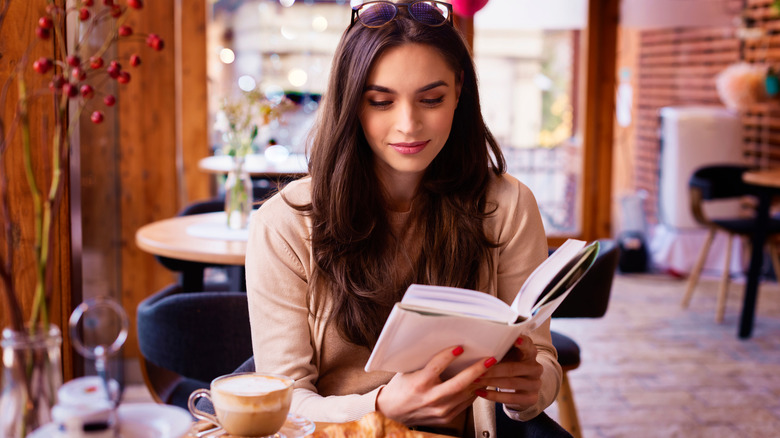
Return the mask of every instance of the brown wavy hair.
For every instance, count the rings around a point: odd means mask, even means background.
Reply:
[[[410,283],[417,283],[476,288],[480,264],[486,260],[491,266],[490,249],[498,245],[485,234],[483,221],[496,207],[487,205],[486,194],[491,172],[497,175],[505,173],[506,164],[499,146],[485,124],[481,113],[475,69],[467,45],[459,32],[448,24],[438,27],[427,26],[411,19],[402,8],[395,20],[379,28],[367,28],[357,23],[343,34],[333,60],[328,87],[321,104],[319,117],[312,133],[310,146],[311,204],[294,207],[313,217],[311,241],[316,270],[309,284],[309,298],[316,287],[334,302],[331,316],[342,338],[361,346],[372,348],[394,303],[399,300]],[[397,280],[390,255],[396,243],[390,229],[384,192],[374,170],[374,155],[366,140],[358,117],[365,83],[372,64],[388,49],[411,43],[424,44],[438,51],[463,83],[449,137],[444,147],[425,172],[412,213],[422,244],[421,254],[409,278]]]

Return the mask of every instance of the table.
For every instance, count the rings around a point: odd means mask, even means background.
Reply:
[[[759,201],[756,213],[756,228],[751,237],[751,255],[744,297],[744,302],[740,319],[739,337],[745,339],[751,336],[754,323],[755,311],[761,267],[763,263],[763,252],[767,237],[767,231],[770,215],[770,206],[773,195],[780,194],[780,169],[772,169],[768,170],[759,170],[744,172],[743,181],[755,188]]]
[[[138,229],[135,235],[135,241],[139,248],[151,254],[183,260],[207,263],[234,265],[238,266],[243,265],[247,246],[246,237],[248,231],[233,232],[227,228],[226,214],[221,212],[172,217],[145,225]],[[204,236],[209,229],[217,230],[224,223],[224,237],[209,238]]]
[[[191,433],[184,438],[197,438],[197,433],[208,430],[214,427],[212,424],[203,420],[197,420],[191,429]],[[433,433],[425,432],[416,432],[421,436],[425,438],[453,438],[447,436]],[[315,422],[315,430],[321,430],[333,423],[329,423]],[[223,434],[221,435],[217,435],[221,438],[231,438],[230,435]],[[205,434],[206,437],[210,436],[210,434]]]
[[[248,230],[228,230],[225,212],[210,213],[179,216],[154,222],[143,226],[136,231],[135,237],[136,245],[142,250],[151,254],[181,260],[211,264],[230,265],[236,272],[231,272],[232,288],[236,290],[246,290],[246,282],[244,272],[244,263],[247,245]],[[199,284],[188,282],[193,280],[183,279],[188,284]],[[201,277],[199,283],[202,289],[202,279]]]
[[[266,159],[264,155],[256,154],[251,154],[246,157],[245,166],[251,177],[269,179],[292,178],[298,178],[308,173],[308,162],[304,154],[290,154],[284,161],[278,162],[274,162]],[[222,155],[210,156],[199,160],[198,165],[199,169],[207,173],[220,174],[225,174],[232,170],[233,160],[232,156]]]

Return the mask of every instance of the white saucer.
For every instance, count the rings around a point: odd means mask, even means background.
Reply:
[[[179,438],[184,436],[189,432],[193,419],[187,410],[174,406],[152,403],[131,403],[119,406],[118,411],[120,435],[124,438],[146,438],[150,437],[161,438]],[[29,438],[54,438],[59,436],[56,423],[50,423],[33,431]]]
[[[274,438],[301,438],[310,435],[315,429],[315,423],[308,419],[300,415],[289,413],[286,421],[279,432],[273,435]],[[203,435],[204,438],[215,438],[225,436],[225,430],[218,428],[210,431]]]

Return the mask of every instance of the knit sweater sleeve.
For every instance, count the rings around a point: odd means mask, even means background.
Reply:
[[[315,338],[312,327],[315,322],[307,304],[307,288],[310,275],[310,259],[309,228],[307,218],[289,206],[277,195],[255,212],[251,220],[246,259],[246,269],[249,309],[255,366],[258,371],[282,374],[296,379],[291,411],[304,416],[314,421],[339,422],[354,420],[375,409],[375,401],[379,388],[365,394],[323,397],[318,394],[316,386],[319,375],[317,363],[318,346],[321,341]]]
[[[539,264],[547,258],[547,241],[540,213],[534,196],[526,186],[509,175],[503,175],[493,186],[498,209],[494,216],[496,233],[500,244],[495,270],[497,295],[504,301],[510,304],[525,281]],[[528,420],[539,414],[554,401],[560,387],[562,372],[557,360],[557,352],[553,348],[549,320],[534,331],[530,335],[538,351],[537,360],[543,367],[542,384],[537,404],[520,412],[506,405],[504,411],[515,420]]]

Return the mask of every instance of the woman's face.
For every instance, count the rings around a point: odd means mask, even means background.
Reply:
[[[460,82],[457,75],[446,63],[444,59],[436,50],[422,44],[406,44],[388,50],[376,59],[369,73],[363,94],[359,118],[366,138],[375,156],[375,165],[380,177],[393,179],[408,177],[419,177],[441,151],[449,135],[460,92]]]

